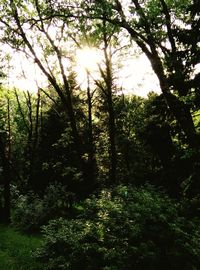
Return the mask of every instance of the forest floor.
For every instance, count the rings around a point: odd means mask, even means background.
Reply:
[[[36,262],[32,256],[32,252],[34,251],[40,246],[41,242],[41,238],[38,236],[32,236],[24,234],[21,233],[8,226],[0,225],[0,270],[38,270],[43,268],[40,264]]]

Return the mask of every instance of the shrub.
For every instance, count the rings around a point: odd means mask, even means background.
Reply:
[[[43,228],[43,232],[45,240],[42,247],[38,250],[36,256],[45,263],[47,269],[51,270],[68,269],[72,269],[76,270],[81,269],[93,270],[98,269],[110,270],[121,269],[155,269],[195,269],[200,262],[198,255],[200,254],[199,233],[199,226],[189,221],[179,215],[179,205],[172,201],[163,193],[157,191],[150,187],[136,189],[136,188],[121,186],[113,190],[103,190],[99,197],[93,197],[86,200],[82,206],[82,212],[77,219],[69,220],[60,219],[51,221],[48,225]]]
[[[37,196],[31,193],[27,194],[29,195],[19,195],[18,199],[15,202],[12,213],[11,218],[12,225],[21,230],[26,232],[33,231],[37,231],[40,226],[44,225],[43,220],[43,212],[44,214],[43,204],[42,200]]]
[[[59,184],[54,184],[56,185],[51,185],[47,188],[45,193],[43,197],[41,198],[34,194],[30,192],[30,193],[26,195],[18,194],[18,197],[14,195],[18,192],[15,189],[13,199],[13,209],[11,217],[12,224],[20,230],[28,232],[39,231],[41,226],[48,223],[49,219],[56,218],[63,216],[67,216],[73,200],[73,194],[66,191],[66,188]]]
[[[46,220],[48,220],[48,221],[53,218],[67,215],[70,209],[71,209],[75,199],[74,197],[75,197],[73,193],[67,191],[66,187],[58,183],[54,184],[52,184],[48,187],[47,188],[43,198],[44,210],[46,214]]]

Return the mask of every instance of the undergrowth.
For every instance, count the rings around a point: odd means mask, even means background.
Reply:
[[[32,253],[40,246],[41,242],[41,241],[40,237],[36,236],[31,236],[23,234],[15,230],[11,227],[0,225],[0,270],[35,270],[42,269],[42,265],[37,262],[36,262],[32,256]]]

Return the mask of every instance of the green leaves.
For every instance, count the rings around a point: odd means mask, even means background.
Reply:
[[[42,248],[38,250],[37,257],[46,263],[45,269],[64,269],[77,269],[81,265],[82,269],[155,269],[173,269],[174,264],[178,269],[191,269],[197,266],[199,262],[198,254],[199,246],[196,240],[196,234],[198,230],[192,222],[187,222],[185,218],[179,213],[179,206],[175,201],[171,200],[163,193],[156,190],[150,186],[138,189],[125,186],[119,186],[112,190],[104,190],[96,197],[94,196],[84,202],[83,206],[78,218],[70,220],[59,219],[51,221],[43,230],[45,240]]]

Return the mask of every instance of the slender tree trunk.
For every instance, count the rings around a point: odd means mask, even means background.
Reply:
[[[32,98],[29,92],[27,92],[27,95],[24,93],[26,100],[28,111],[28,132],[27,145],[28,153],[27,151],[28,163],[28,172],[27,170],[28,176],[28,185],[31,187],[33,187],[34,183],[33,182],[33,150],[34,152],[33,145],[33,140],[34,142],[33,135],[33,128],[34,130],[33,123],[33,109]]]
[[[8,152],[7,150],[8,154],[7,153],[9,162],[11,161],[11,156],[12,148],[11,150],[12,146],[11,147],[12,143],[11,140],[12,142],[11,136],[12,138],[11,129],[11,122],[10,107],[10,100],[8,96],[7,101],[7,117],[8,133]]]
[[[111,165],[110,172],[110,178],[113,183],[117,182],[116,181],[116,175],[117,163],[116,146],[115,138],[116,134],[115,121],[115,116],[114,112],[112,96],[112,92],[110,91],[109,91],[107,99],[108,106],[109,120],[108,129],[109,127],[109,132],[110,150]]]
[[[27,132],[29,131],[29,126],[27,124],[26,118],[24,114],[23,110],[21,106],[20,99],[19,97],[16,89],[14,89],[14,91],[18,107],[19,111],[23,121],[23,123],[26,128]]]
[[[4,186],[4,190],[3,194],[4,198],[3,215],[3,218],[4,222],[9,223],[10,221],[11,200],[10,192],[11,174],[10,167],[10,163],[7,156],[6,155],[6,151],[5,146],[3,142],[2,136],[0,136],[0,155],[2,163],[3,170]]]
[[[104,48],[105,66],[105,72],[101,71],[102,76],[106,84],[106,88],[104,91],[108,108],[108,130],[110,149],[109,148],[110,162],[111,162],[109,174],[110,176],[110,183],[116,183],[117,156],[116,151],[116,144],[115,140],[116,134],[115,120],[115,116],[113,104],[113,92],[112,94],[113,86],[112,65],[112,56],[110,48],[109,41],[110,37],[108,32],[107,34],[107,23],[104,19],[103,22],[103,29],[102,27],[103,35]]]
[[[12,152],[11,145],[11,126],[10,107],[10,100],[8,96],[7,101],[7,122],[8,136],[7,155],[6,154],[6,149],[7,148],[3,147],[3,142],[2,145],[0,148],[2,149],[2,161],[4,173],[4,214],[5,222],[9,223],[10,222],[11,202],[10,186],[11,180],[11,150]]]
[[[89,143],[88,154],[88,162],[87,177],[90,182],[91,186],[91,189],[93,189],[95,185],[96,169],[97,169],[96,165],[95,148],[93,133],[92,113],[92,96],[90,87],[89,74],[87,71],[87,98],[88,116],[88,139]]]
[[[38,89],[37,97],[36,112],[35,128],[34,131],[34,152],[38,151],[37,150],[38,145],[39,141],[39,133],[40,117],[40,108],[41,104],[40,106],[41,103],[40,90]]]
[[[26,100],[28,109],[28,118],[29,122],[28,129],[28,139],[27,143],[28,149],[28,159],[29,163],[28,170],[28,182],[30,187],[33,188],[35,187],[34,180],[35,167],[37,147],[38,146],[39,128],[40,108],[40,93],[38,89],[38,94],[36,102],[36,106],[35,117],[33,117],[33,101],[31,96],[30,93],[27,93],[27,96],[25,95]]]
[[[93,170],[92,174],[95,175],[94,168],[95,170],[94,166],[96,162],[95,159],[95,148],[93,134],[92,114],[92,98],[91,94],[89,78],[89,74],[87,73],[88,86],[87,87],[87,96],[88,114],[88,126],[89,144],[89,161],[91,165],[91,169]]]
[[[39,139],[39,132],[40,108],[40,91],[38,90],[36,105],[35,118],[35,120],[33,124],[32,131],[33,132],[32,137],[30,161],[30,176],[29,181],[32,186],[32,187],[36,187],[35,184],[35,178],[34,180],[36,169],[36,155],[38,147]]]

